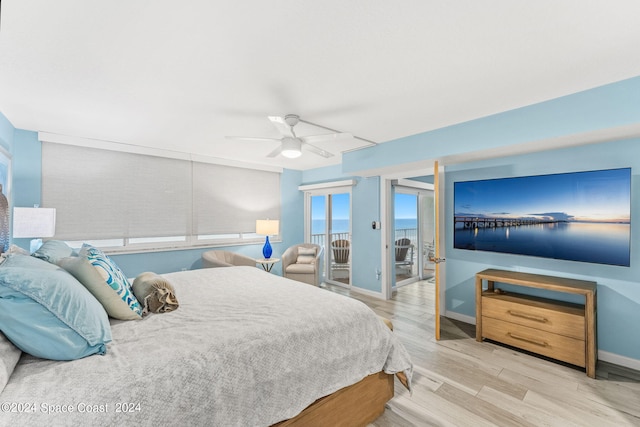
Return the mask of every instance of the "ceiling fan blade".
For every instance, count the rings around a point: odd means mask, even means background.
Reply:
[[[307,136],[300,138],[309,143],[328,142],[333,142],[344,141],[352,139],[353,135],[349,133],[335,133],[331,134],[326,134]]]
[[[235,140],[250,141],[271,142],[278,142],[282,141],[280,139],[270,138],[253,137],[233,136],[226,136],[225,138],[229,140]]]
[[[315,146],[303,140],[303,147],[307,150],[313,153],[321,156],[327,158],[329,158],[335,156],[331,153],[325,150]]]
[[[282,150],[282,146],[281,145],[265,156],[268,157],[275,157],[280,154]]]
[[[269,116],[268,118],[281,134],[287,137],[295,137],[291,127],[286,123],[284,118],[279,116]]]

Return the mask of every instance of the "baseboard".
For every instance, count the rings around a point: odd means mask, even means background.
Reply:
[[[600,350],[598,352],[598,359],[602,361],[608,362],[616,365],[621,366],[640,371],[640,360],[631,358],[613,353],[608,352]]]
[[[349,291],[358,293],[379,299],[385,299],[382,292],[379,292],[361,288],[353,285],[351,286],[333,284],[332,286],[336,286]],[[323,281],[319,287],[326,287],[326,282]]]
[[[385,299],[382,293],[383,292],[378,292],[365,289],[354,286],[351,286],[349,289],[354,292],[360,293],[366,295],[380,299]]]
[[[469,316],[454,312],[450,311],[446,311],[444,314],[445,317],[460,321],[466,323],[474,325],[476,324],[476,320],[474,316]]]

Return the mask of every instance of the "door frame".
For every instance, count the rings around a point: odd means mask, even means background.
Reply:
[[[394,271],[391,261],[390,252],[393,248],[387,243],[393,240],[392,234],[394,227],[390,225],[390,219],[393,218],[392,181],[420,176],[434,175],[434,198],[439,197],[436,216],[443,219],[445,210],[444,190],[445,180],[445,167],[436,161],[429,166],[381,175],[380,196],[381,231],[382,235],[381,244],[382,263],[381,272],[382,296],[387,300],[392,298],[392,280],[391,275]],[[436,264],[438,275],[436,290],[436,303],[437,315],[441,308],[445,307],[446,277],[445,270]],[[446,257],[445,250],[445,221],[437,221],[437,240],[435,244],[438,249],[436,256],[443,259]],[[436,340],[440,335],[439,319],[436,319]],[[435,175],[437,170],[437,178]]]
[[[355,180],[345,180],[341,181],[299,186],[299,190],[304,191],[304,241],[311,244],[311,198],[314,196],[328,196],[334,194],[349,193],[349,236],[352,236],[353,216],[353,195],[352,188],[355,184]],[[327,282],[332,284],[350,289],[352,286],[352,263],[349,263],[349,281],[348,285],[335,281],[330,281],[331,255],[330,243],[327,238],[330,217],[331,203],[325,203],[325,215],[326,221],[324,233],[325,233],[325,245],[321,262],[323,266],[321,273],[321,281]]]
[[[416,276],[403,280],[401,286],[423,280],[424,266],[424,232],[421,219],[421,214],[424,214],[421,202],[425,192],[431,192],[435,197],[435,193],[433,184],[405,179],[399,179],[397,180],[392,180],[392,187],[393,203],[390,210],[389,224],[394,224],[393,230],[390,230],[391,241],[389,240],[393,246],[389,252],[389,256],[395,253],[395,243],[396,237],[393,233],[395,226],[395,195],[399,194],[408,194],[416,196],[417,232],[418,241],[415,250],[417,254]],[[393,278],[396,274],[390,275],[393,289]],[[396,281],[395,290],[399,287]],[[392,260],[391,264],[395,264]]]

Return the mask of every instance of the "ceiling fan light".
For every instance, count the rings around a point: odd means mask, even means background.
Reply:
[[[284,157],[291,158],[296,158],[301,156],[301,141],[297,138],[284,138],[282,141],[282,149],[281,153]]]

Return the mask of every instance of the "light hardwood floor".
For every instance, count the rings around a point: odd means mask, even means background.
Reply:
[[[409,393],[396,379],[395,396],[388,404],[384,414],[368,427],[414,426],[640,426],[640,372],[598,361],[596,380],[588,378],[582,370],[550,361],[489,342],[475,342],[475,326],[442,317],[441,341],[436,342],[434,336],[434,291],[432,283],[418,282],[401,288],[391,301],[384,301],[329,285],[325,286],[328,290],[348,295],[365,303],[377,313],[392,320],[395,331],[411,355],[414,364],[413,393]]]

